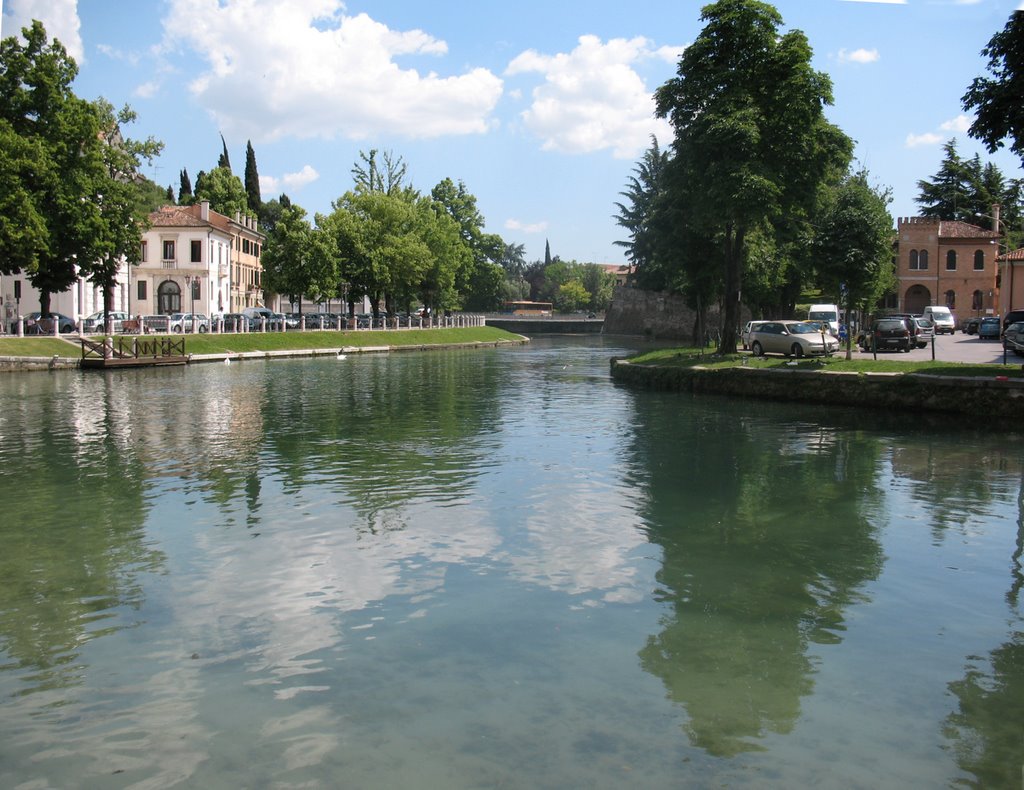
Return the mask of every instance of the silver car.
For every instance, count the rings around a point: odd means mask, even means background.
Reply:
[[[836,337],[828,333],[822,334],[818,325],[808,322],[791,320],[793,321],[766,321],[751,331],[749,338],[751,352],[755,356],[760,356],[766,353],[776,353],[797,357],[830,354],[838,350],[839,342]]]

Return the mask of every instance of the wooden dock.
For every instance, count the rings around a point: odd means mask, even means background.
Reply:
[[[82,354],[81,369],[106,369],[171,365],[184,365],[189,361],[184,350],[185,338],[156,337],[152,338],[119,336],[98,342],[81,337]]]

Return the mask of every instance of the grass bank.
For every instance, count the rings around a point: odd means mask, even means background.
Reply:
[[[732,368],[796,370],[848,373],[926,374],[932,376],[981,377],[1005,376],[1012,379],[1024,379],[1024,371],[1018,357],[1007,357],[1016,361],[1005,365],[993,363],[977,364],[924,360],[873,359],[861,357],[847,360],[844,352],[831,357],[791,359],[776,356],[766,357],[754,357],[745,353],[719,356],[691,348],[675,348],[651,351],[628,359],[634,365],[673,368],[699,368],[718,370]]]
[[[206,355],[269,351],[296,351],[325,349],[391,346],[395,347],[476,343],[515,342],[522,340],[519,336],[497,328],[483,327],[373,331],[326,331],[224,334],[189,334],[184,336],[186,354]],[[81,354],[77,338],[67,340],[47,337],[0,338],[0,356],[17,357],[46,357],[79,358]]]

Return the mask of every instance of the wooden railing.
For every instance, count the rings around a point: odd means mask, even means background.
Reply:
[[[129,337],[119,336],[98,342],[81,337],[82,359],[97,358],[106,360],[119,359],[133,359],[179,357],[185,357],[185,339],[168,337]]]

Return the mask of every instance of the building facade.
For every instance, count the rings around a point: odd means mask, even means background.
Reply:
[[[914,217],[899,218],[897,223],[898,241],[898,307],[901,312],[920,314],[926,305],[947,305],[960,322],[970,317],[999,314],[1000,310],[999,234],[964,222]]]
[[[135,268],[131,296],[131,315],[155,315],[182,312],[193,312],[214,315],[264,305],[261,258],[265,237],[258,229],[256,219],[237,215],[232,219],[211,209],[207,200],[191,206],[164,206],[149,215],[150,228],[143,234],[140,262]],[[276,304],[266,306],[277,309]]]

